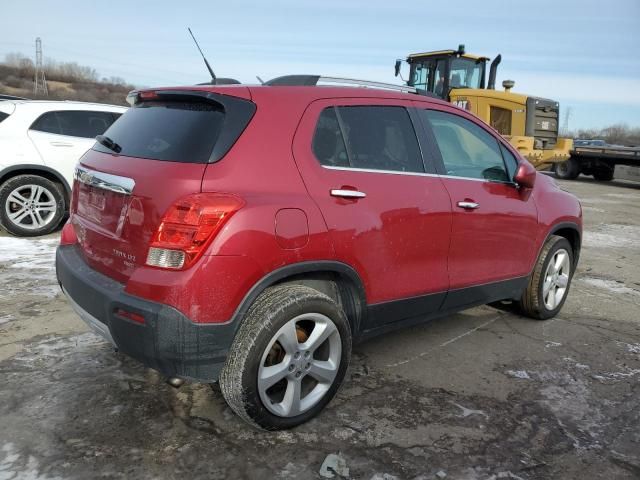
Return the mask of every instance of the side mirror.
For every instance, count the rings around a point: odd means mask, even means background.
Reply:
[[[536,179],[537,173],[535,169],[529,162],[524,162],[519,164],[514,177],[514,181],[518,186],[526,188],[533,188]]]
[[[395,75],[396,77],[399,75],[402,62],[402,60],[401,59],[397,59],[395,62]]]

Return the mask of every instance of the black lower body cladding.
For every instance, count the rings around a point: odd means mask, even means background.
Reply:
[[[76,246],[60,246],[56,254],[56,270],[59,283],[82,318],[95,330],[108,332],[105,336],[112,341],[118,350],[167,376],[175,376],[205,382],[217,381],[236,330],[234,323],[220,324],[196,324],[172,307],[133,296],[124,292],[124,285],[94,270],[87,265]],[[144,323],[135,322],[118,314],[119,309],[144,317]]]

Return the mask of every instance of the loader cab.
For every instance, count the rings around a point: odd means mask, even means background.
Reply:
[[[407,62],[410,67],[410,75],[407,84],[416,88],[422,93],[433,95],[448,101],[451,89],[463,88],[474,89],[484,89],[486,81],[486,62],[490,59],[464,53],[464,48],[461,44],[458,50],[447,50],[414,54],[408,55]],[[396,74],[398,74],[401,62],[396,62]]]

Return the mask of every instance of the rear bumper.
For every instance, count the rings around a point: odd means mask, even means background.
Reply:
[[[167,376],[175,376],[205,382],[213,382],[217,380],[235,333],[234,323],[218,324],[197,324],[172,307],[130,295],[124,291],[124,285],[94,270],[87,265],[76,246],[60,246],[56,253],[56,269],[58,280],[74,309],[91,329],[105,338],[124,353]],[[144,316],[144,325],[117,314],[119,309]]]

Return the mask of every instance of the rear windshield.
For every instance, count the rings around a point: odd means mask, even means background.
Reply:
[[[106,136],[121,147],[120,155],[157,160],[193,163],[208,163],[223,125],[225,114],[221,107],[214,104],[201,102],[148,101],[137,104],[122,115],[104,134]],[[114,152],[97,142],[92,149],[107,153]]]

